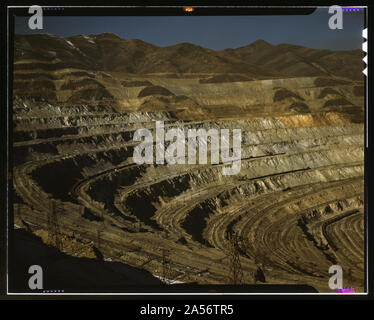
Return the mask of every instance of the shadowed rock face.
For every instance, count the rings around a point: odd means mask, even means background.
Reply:
[[[122,81],[121,84],[125,87],[133,87],[148,86],[152,86],[152,83],[148,81]]]
[[[361,61],[360,52],[333,52],[286,45],[274,46],[261,40],[242,48],[216,51],[189,44],[161,48],[136,40],[125,40],[111,34],[80,36],[65,39],[47,35],[16,36],[13,117],[13,172],[15,225],[40,236],[45,243],[54,246],[67,255],[79,258],[108,259],[142,269],[161,277],[186,282],[226,284],[230,282],[230,235],[235,233],[241,240],[238,252],[245,283],[307,284],[328,293],[328,268],[335,263],[350,271],[346,286],[363,292],[364,276],[363,174],[364,106],[362,71],[348,63],[344,78],[328,66],[331,59]],[[164,121],[166,128],[195,129],[242,129],[241,171],[233,176],[222,176],[222,165],[138,165],[132,161],[135,129],[146,128],[154,132],[154,121]]]
[[[174,94],[168,90],[160,86],[147,86],[139,92],[138,96],[139,98],[144,97],[155,95],[169,96],[173,96]]]
[[[216,83],[235,82],[249,81],[254,80],[249,78],[244,75],[238,74],[226,75],[222,74],[220,75],[212,76],[204,79],[200,79],[199,82],[202,83]]]
[[[163,283],[146,271],[130,267],[118,262],[100,261],[95,259],[72,257],[60,252],[55,248],[46,246],[39,237],[37,237],[20,229],[14,231],[14,246],[15,250],[11,257],[11,273],[10,292],[33,292],[28,286],[28,282],[29,278],[28,269],[31,265],[40,265],[44,268],[43,287],[44,290],[63,290],[66,292],[80,292],[82,289],[89,292],[110,292],[110,289],[126,291],[129,286],[135,287],[141,285],[148,285],[159,286]]]

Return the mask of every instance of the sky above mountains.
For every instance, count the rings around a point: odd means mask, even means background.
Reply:
[[[364,11],[343,11],[343,30],[329,30],[328,21],[331,16],[328,12],[328,7],[317,9],[313,14],[307,15],[250,16],[118,16],[110,17],[102,16],[98,17],[88,16],[83,17],[75,16],[44,16],[44,30],[29,30],[28,25],[28,17],[15,17],[15,33],[25,34],[38,33],[48,33],[66,37],[82,34],[97,34],[107,32],[113,33],[125,39],[139,39],[160,46],[168,46],[184,42],[188,42],[212,49],[219,50],[244,46],[261,39],[275,45],[282,43],[295,44],[318,49],[345,50],[360,49],[363,41],[361,34],[364,24]]]

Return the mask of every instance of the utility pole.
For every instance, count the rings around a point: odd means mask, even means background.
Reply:
[[[163,279],[166,279],[167,277],[167,253],[166,249],[162,249],[162,273]]]
[[[50,199],[50,207],[47,214],[48,214],[47,220],[48,226],[48,243],[54,245],[57,249],[61,251],[62,249],[62,243],[60,237],[60,233],[57,216],[57,208],[56,203],[54,199]]]
[[[17,215],[20,220],[22,219],[21,215],[20,211],[21,212],[20,208],[20,204],[17,204]]]
[[[101,230],[97,230],[97,248],[100,252],[101,246],[101,236],[102,232]]]
[[[240,254],[239,237],[234,233],[230,233],[229,236],[229,270],[230,274],[229,275],[230,283],[235,284],[242,284],[243,282],[243,273],[241,264],[240,259]]]

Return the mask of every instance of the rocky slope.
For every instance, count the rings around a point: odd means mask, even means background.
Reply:
[[[363,55],[361,50],[345,51],[335,51],[312,49],[300,46],[283,44],[274,46],[262,40],[258,40],[251,44],[240,48],[217,51],[188,43],[183,43],[166,47],[160,47],[135,39],[126,40],[109,33],[87,36],[82,35],[65,38],[57,37],[49,34],[15,35],[15,61],[17,70],[29,70],[37,67],[46,70],[65,68],[76,68],[90,70],[113,71],[142,74],[153,73],[244,73],[257,78],[270,77],[301,76],[344,76],[357,80],[361,79],[360,71],[362,71],[364,65],[362,61]]]
[[[136,40],[124,40],[109,34],[64,39],[48,35],[17,36],[15,48],[13,123],[13,175],[15,224],[38,235],[47,243],[72,256],[109,259],[146,270],[160,277],[186,282],[230,284],[230,235],[235,234],[241,239],[239,254],[244,283],[255,283],[255,271],[262,267],[266,283],[281,284],[307,284],[328,293],[328,266],[339,263],[348,274],[345,286],[354,286],[358,292],[364,290],[364,190],[363,185],[364,89],[361,69],[354,63],[340,63],[361,58],[359,52],[333,52],[286,45],[275,46],[259,41],[246,47],[218,52],[187,44],[161,48]],[[153,132],[156,119],[164,121],[166,128],[242,129],[241,173],[231,176],[222,175],[223,163],[212,165],[139,165],[133,162],[134,133],[137,128],[147,128]],[[337,65],[347,69],[340,75]]]

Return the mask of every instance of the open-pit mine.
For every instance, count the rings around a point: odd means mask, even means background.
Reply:
[[[147,271],[165,283],[234,284],[306,284],[321,292],[332,292],[328,285],[330,265],[340,265],[344,273],[344,287],[353,287],[358,292],[364,292],[364,83],[361,51],[339,51],[317,50],[291,45],[272,45],[262,40],[241,48],[217,51],[186,43],[168,47],[159,47],[137,40],[126,40],[110,34],[62,38],[51,35],[16,35],[14,45],[12,163],[14,229],[21,228],[41,238],[46,245],[51,246],[70,256],[123,264]],[[229,165],[219,158],[218,163],[136,163],[133,158],[134,148],[141,142],[133,140],[136,130],[145,128],[152,133],[155,144],[155,121],[162,121],[165,129],[241,130],[241,165],[238,174],[224,175],[222,168]],[[208,160],[212,150],[208,147]]]

